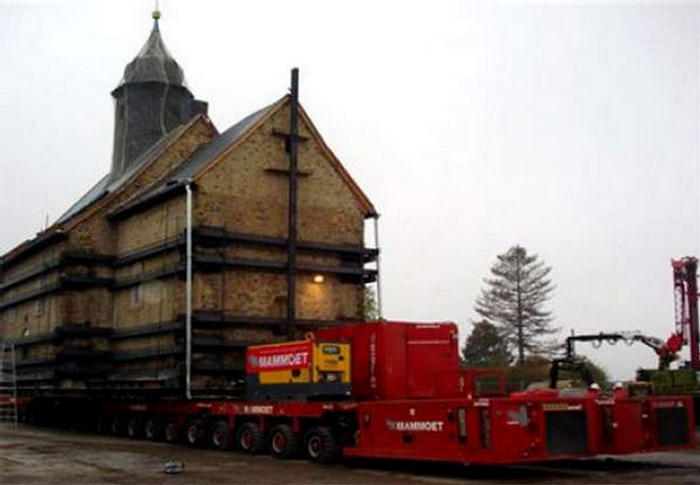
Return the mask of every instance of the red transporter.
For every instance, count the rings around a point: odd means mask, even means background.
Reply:
[[[359,400],[357,407],[358,430],[354,444],[343,449],[346,456],[354,456],[433,460],[472,463],[508,463],[591,456],[603,453],[619,454],[694,446],[692,401],[687,398],[629,397],[622,392],[606,397],[594,391],[578,390],[558,391],[554,390],[536,391],[505,395],[502,373],[459,369],[457,327],[450,323],[426,324],[408,324],[392,322],[376,322],[317,331],[318,339],[349,340],[353,350],[353,397]],[[493,386],[495,375],[498,385]]]
[[[249,373],[259,373],[260,397],[246,400],[74,401],[54,399],[34,402],[44,412],[67,420],[70,415],[77,420],[91,417],[110,433],[174,442],[182,439],[193,445],[209,444],[218,449],[234,448],[247,453],[267,452],[280,459],[304,455],[316,462],[328,462],[340,456],[485,464],[506,464],[592,456],[690,448],[696,445],[691,397],[631,396],[621,389],[609,394],[583,389],[532,391],[505,395],[503,372],[460,369],[456,327],[452,323],[414,324],[395,322],[370,322],[320,330],[308,342],[284,344],[250,352]],[[278,397],[264,397],[281,379],[286,381]]]

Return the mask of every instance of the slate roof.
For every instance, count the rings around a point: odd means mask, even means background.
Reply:
[[[107,194],[107,188],[110,178],[110,172],[99,181],[86,193],[65,212],[60,216],[56,223],[60,224],[65,222]]]
[[[115,179],[111,179],[111,172],[106,175],[65,212],[60,217],[55,223],[60,224],[64,223],[109,193],[113,192],[119,188],[144,166],[172,140],[178,137],[184,129],[186,125],[181,125],[163,137],[140,156],[134,162],[125,172]]]
[[[113,215],[127,211],[150,200],[157,199],[164,195],[173,191],[176,187],[184,185],[188,179],[223,152],[229,146],[234,143],[253,126],[274,108],[278,105],[278,101],[247,116],[216,137],[208,143],[201,146],[186,160],[177,167],[158,184],[150,190],[140,195],[113,211]]]

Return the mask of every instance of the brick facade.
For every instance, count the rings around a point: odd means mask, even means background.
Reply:
[[[166,196],[154,197],[180,169],[187,168],[199,151],[221,136],[203,114],[173,130],[128,179],[68,219],[3,256],[0,277],[0,339],[18,343],[20,381],[25,387],[92,388],[142,387],[181,390],[183,380],[185,289],[184,283],[186,211],[184,190],[174,190]],[[289,99],[284,97],[213,157],[189,174],[193,185],[194,267],[193,292],[194,325],[193,351],[194,389],[234,393],[240,382],[245,344],[284,339],[289,322],[298,336],[315,327],[363,318],[364,285],[375,276],[363,267],[376,254],[364,247],[364,220],[375,211],[327,147],[305,113],[301,113],[299,153],[299,232],[297,320],[286,322],[286,264],[288,157],[284,133],[288,131]],[[320,285],[312,280],[317,273],[325,278]]]

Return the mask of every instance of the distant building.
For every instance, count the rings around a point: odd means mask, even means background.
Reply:
[[[182,69],[165,49],[156,18],[150,37],[135,59],[127,65],[123,79],[112,93],[115,100],[114,148],[111,170],[48,229],[2,256],[0,263],[0,339],[17,343],[19,382],[24,388],[134,388],[181,392],[184,384],[185,364],[187,187],[191,187],[193,240],[192,317],[192,389],[201,393],[234,391],[242,378],[245,345],[303,335],[308,329],[363,318],[364,285],[376,279],[376,272],[364,266],[376,258],[376,251],[364,246],[364,219],[377,216],[372,204],[325,143],[304,110],[299,107],[298,168],[298,229],[295,316],[289,319],[287,282],[290,95],[286,95],[220,133],[207,116],[207,104],[195,99],[185,83]]]

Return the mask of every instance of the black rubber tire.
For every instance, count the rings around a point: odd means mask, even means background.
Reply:
[[[29,425],[33,425],[36,424],[37,420],[36,414],[36,410],[32,409],[28,409],[27,411],[26,409],[25,419],[25,423]]]
[[[294,431],[290,425],[277,425],[272,428],[268,435],[268,450],[273,457],[280,459],[290,459],[300,455],[300,441],[298,435]]]
[[[126,424],[124,418],[121,416],[113,416],[111,422],[110,427],[110,431],[113,436],[124,436],[126,433]]]
[[[127,422],[126,427],[126,432],[127,436],[131,439],[142,439],[144,436],[144,431],[143,420],[139,417],[134,416],[130,418]]]
[[[77,431],[83,432],[87,432],[94,428],[92,416],[86,415],[84,416],[76,417],[75,426]]]
[[[240,451],[247,454],[253,455],[262,453],[265,449],[265,441],[263,433],[255,423],[244,423],[237,429],[236,436],[236,448]]]
[[[306,455],[310,460],[320,464],[327,464],[336,461],[340,456],[341,452],[341,448],[333,434],[328,427],[320,426],[311,429],[306,433],[304,441]]]
[[[144,435],[147,440],[152,441],[159,441],[163,439],[163,426],[161,421],[156,418],[152,418],[148,418],[144,426]]]
[[[111,434],[111,429],[112,417],[107,415],[100,415],[97,419],[96,427],[96,431],[98,434],[105,435]]]
[[[174,420],[169,420],[166,424],[164,428],[164,438],[166,442],[171,443],[177,443],[181,442],[182,438],[182,430],[180,425],[178,421]]]
[[[222,451],[231,449],[233,439],[232,441],[231,431],[228,422],[222,420],[215,423],[211,428],[209,436],[209,441],[210,445],[213,449],[222,450]]]
[[[206,442],[207,435],[206,426],[202,419],[194,419],[189,421],[187,425],[185,436],[187,442],[190,446],[199,447],[204,446]]]

